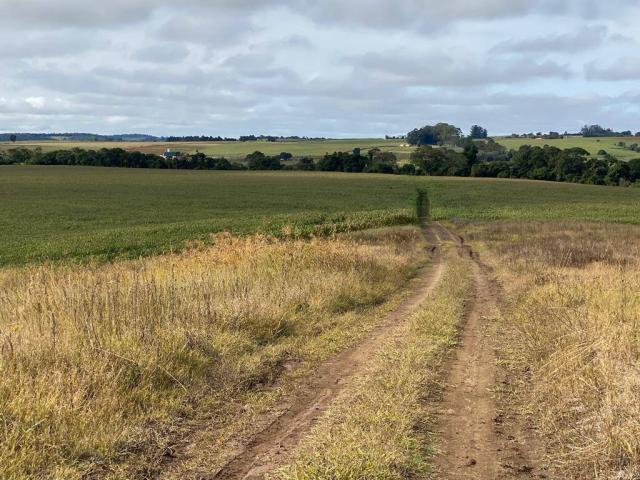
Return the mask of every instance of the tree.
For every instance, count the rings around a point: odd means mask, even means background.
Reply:
[[[464,155],[453,150],[445,148],[434,148],[430,146],[422,146],[417,149],[411,154],[410,161],[428,175],[441,176],[464,176],[468,170],[469,166],[468,162]]]
[[[410,145],[434,145],[438,143],[438,136],[433,127],[429,126],[425,126],[425,127],[418,129],[413,130],[407,134],[407,140]]]
[[[628,162],[629,170],[629,178],[632,182],[640,180],[640,159],[633,159]]]
[[[321,171],[342,171],[344,163],[344,152],[335,152],[331,154],[325,154],[325,156],[319,160],[317,165],[317,169]]]
[[[279,156],[271,157],[264,155],[261,151],[257,151],[253,153],[246,156],[245,159],[247,163],[247,167],[251,170],[278,170],[282,169]]]
[[[600,137],[613,136],[614,132],[609,128],[606,129],[599,125],[585,125],[581,130],[581,134],[585,137]]]
[[[445,123],[439,123],[433,126],[428,125],[418,129],[415,129],[407,134],[407,140],[410,145],[434,145],[438,144],[443,145],[455,145],[461,137],[462,133],[460,129],[452,125]]]
[[[484,139],[488,137],[488,131],[484,128],[478,125],[474,125],[471,127],[470,136],[473,139]]]
[[[455,145],[462,136],[462,132],[459,128],[454,126],[447,123],[439,123],[434,126],[438,139],[438,144],[443,145]]]
[[[476,144],[472,138],[468,138],[465,143],[463,153],[468,162],[470,167],[477,163],[478,155],[479,150]]]
[[[379,150],[372,155],[371,154],[368,166],[366,167],[365,171],[371,173],[395,173],[397,166],[397,156],[391,152],[383,152],[378,149],[375,150]]]
[[[16,134],[11,134],[9,138],[12,143],[15,143],[17,141],[17,137]]]
[[[299,158],[297,163],[294,167],[298,170],[303,170],[310,171],[315,170],[315,163],[312,157],[302,157],[300,158]]]

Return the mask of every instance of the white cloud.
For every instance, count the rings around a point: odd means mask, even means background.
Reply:
[[[35,109],[43,109],[46,103],[46,99],[43,97],[29,97],[25,98],[25,103],[26,103],[30,106]]]

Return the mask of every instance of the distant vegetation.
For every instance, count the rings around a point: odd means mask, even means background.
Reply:
[[[120,148],[93,150],[85,150],[77,148],[70,150],[60,150],[44,152],[37,149],[17,148],[4,152],[0,151],[0,165],[17,164],[44,165],[87,166],[133,168],[182,169],[221,170],[246,169],[244,165],[229,162],[224,158],[215,158],[209,157],[202,153],[187,155],[174,156],[166,158],[155,154],[147,154],[136,151],[128,151]]]
[[[270,156],[258,151],[248,154],[242,163],[230,161],[222,157],[213,157],[200,153],[161,156],[116,148],[112,149],[88,150],[77,149],[45,152],[24,148],[16,148],[0,153],[0,165],[16,164],[113,167],[194,170],[280,170],[328,171],[351,173],[374,173],[408,175],[516,178],[616,186],[626,186],[640,183],[640,158],[627,161],[622,161],[602,150],[593,158],[582,148],[561,149],[546,145],[542,147],[525,145],[515,150],[509,150],[491,139],[477,141],[469,137],[456,136],[454,130],[444,126],[434,130],[424,130],[414,137],[442,143],[444,138],[456,142],[455,146],[422,144],[411,153],[409,162],[400,164],[394,152],[373,148],[364,153],[358,147],[349,152],[337,152],[326,154],[316,162],[313,158],[302,156],[294,160],[292,153],[284,152]],[[631,145],[627,148],[637,151],[637,145]]]
[[[144,134],[130,134],[108,135],[102,135],[90,133],[0,133],[0,142],[33,141],[58,141],[99,142],[147,141],[159,141],[160,137]]]
[[[165,138],[164,141],[171,142],[230,142],[237,141],[237,139],[233,138],[217,136],[208,136],[202,135],[200,136],[170,136]]]
[[[592,125],[588,126],[584,126],[581,131],[582,137],[609,137],[630,136],[634,136],[630,130],[619,132],[615,132],[608,128],[604,128],[599,125]],[[640,132],[636,132],[636,136],[640,136]]]
[[[601,143],[600,137],[615,135],[631,135],[630,131],[616,132],[598,125],[584,126],[580,142],[567,141],[575,136],[556,132],[528,134],[536,139],[555,140],[568,147],[563,149],[548,145],[536,146],[520,143],[513,137],[496,141],[488,137],[488,130],[479,125],[473,125],[466,136],[459,127],[446,123],[437,123],[412,130],[404,138],[408,145],[398,144],[396,150],[390,151],[387,145],[373,146],[371,141],[367,150],[336,142],[325,144],[330,148],[349,147],[351,151],[337,151],[321,154],[322,139],[313,139],[320,144],[313,146],[315,157],[302,153],[311,150],[297,147],[312,139],[305,137],[285,137],[247,135],[238,139],[207,136],[168,137],[167,142],[201,142],[205,143],[228,142],[230,146],[219,151],[233,151],[234,162],[222,156],[198,152],[157,155],[162,149],[152,149],[145,152],[121,148],[103,148],[95,150],[76,148],[47,151],[19,146],[0,151],[0,165],[15,164],[92,166],[194,170],[279,170],[330,171],[352,173],[376,173],[427,176],[460,176],[529,179],[617,186],[637,185],[640,180],[640,159],[632,159],[633,152],[640,153],[638,143],[617,142]],[[249,154],[247,148],[231,148],[235,145],[254,142],[260,144],[270,154],[257,150]],[[278,142],[292,148],[296,155],[286,151],[277,152]],[[608,152],[612,150],[628,161],[623,161]],[[590,143],[591,152],[577,145]],[[417,148],[405,151],[409,144]],[[514,147],[507,150],[503,143]]]

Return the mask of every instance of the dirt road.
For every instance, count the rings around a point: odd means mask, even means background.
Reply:
[[[464,240],[440,226],[435,226],[437,234],[454,242],[460,255],[473,259],[474,293],[468,301],[460,338],[461,346],[455,353],[448,366],[442,402],[437,406],[438,416],[436,430],[439,446],[439,453],[435,459],[435,477],[445,480],[470,479],[487,480],[517,478],[548,478],[543,469],[534,466],[534,459],[537,455],[534,439],[523,419],[508,410],[496,399],[496,386],[509,382],[508,374],[497,366],[495,343],[500,334],[495,318],[499,314],[497,288],[490,280],[487,269]]]
[[[186,471],[181,468],[179,458],[160,475],[161,479],[185,478],[202,480],[207,479],[223,480],[228,479],[254,479],[263,478],[265,474],[285,464],[291,451],[324,413],[333,400],[350,380],[368,361],[405,321],[413,310],[423,303],[438,283],[446,267],[446,262],[440,252],[434,232],[427,228],[425,235],[434,244],[430,249],[431,261],[412,282],[411,291],[407,298],[385,317],[381,324],[372,330],[367,337],[351,348],[341,353],[318,368],[313,376],[296,389],[294,398],[285,398],[279,415],[265,420],[264,427],[247,442],[240,446],[229,461],[217,472],[206,473]]]
[[[488,480],[514,478],[548,478],[544,471],[533,466],[534,448],[529,431],[520,418],[500,405],[495,396],[495,385],[509,382],[508,375],[497,367],[494,343],[497,334],[494,318],[498,313],[498,294],[486,268],[463,239],[437,224],[433,224],[424,230],[431,243],[432,262],[413,282],[410,295],[375,328],[364,340],[325,363],[295,391],[294,397],[283,399],[279,414],[265,419],[262,429],[247,441],[242,442],[226,464],[216,472],[204,473],[175,469],[160,477],[164,479],[182,478],[207,480],[262,479],[268,473],[286,464],[294,449],[340,392],[380,349],[386,340],[394,336],[413,311],[424,302],[437,285],[446,268],[446,260],[439,247],[444,242],[454,244],[459,254],[472,260],[475,290],[468,300],[460,334],[461,346],[452,356],[443,380],[445,387],[441,402],[433,405],[437,420],[434,426],[439,453],[434,458],[434,479],[475,479]]]

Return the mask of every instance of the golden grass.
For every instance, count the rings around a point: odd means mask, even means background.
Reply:
[[[405,283],[423,257],[417,229],[406,228],[381,231],[373,239],[344,237],[306,241],[216,236],[212,246],[194,248],[181,254],[103,265],[30,267],[0,270],[0,479],[134,478],[153,475],[172,441],[177,422],[204,408],[220,423],[233,420],[225,406],[278,379],[289,362],[313,362],[344,345],[344,341],[324,342],[317,339],[351,338],[349,332],[373,320],[371,307],[382,303]]]
[[[456,257],[451,263],[439,286],[406,323],[399,325],[365,371],[357,375],[352,384],[346,387],[329,409],[328,413],[298,448],[293,462],[273,475],[280,480],[362,479],[373,480],[414,478],[429,471],[428,454],[430,443],[425,427],[425,418],[429,415],[424,400],[425,396],[439,390],[438,374],[446,354],[457,342],[458,325],[463,314],[465,297],[470,285],[469,261]]]
[[[524,409],[532,414],[545,438],[549,459],[561,478],[607,478],[630,479],[640,476],[640,296],[640,229],[631,226],[539,223],[497,223],[466,227],[468,240],[481,242],[506,290],[509,299],[505,331],[512,331],[504,351],[521,381],[514,396],[522,399]]]

